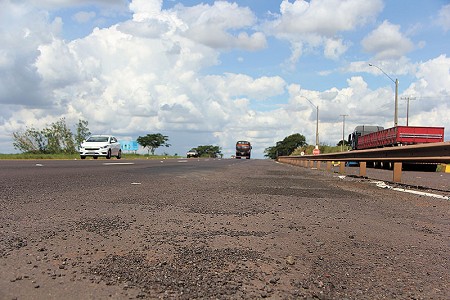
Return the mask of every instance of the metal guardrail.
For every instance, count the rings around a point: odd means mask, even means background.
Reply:
[[[362,150],[357,150],[345,152],[315,155],[295,156],[284,156],[278,157],[278,161],[291,164],[305,166],[311,166],[315,161],[319,170],[320,168],[320,162],[323,161],[327,162],[327,169],[331,169],[331,162],[347,162],[352,161],[360,163],[360,175],[365,177],[366,171],[366,166],[367,162],[389,162],[393,163],[393,182],[401,182],[402,163],[450,163],[450,142],[441,142],[437,143],[432,143],[411,145]],[[345,168],[345,164],[340,164],[340,172],[344,174]]]

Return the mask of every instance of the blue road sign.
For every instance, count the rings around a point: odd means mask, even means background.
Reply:
[[[121,145],[121,149],[123,150],[130,151],[137,151],[138,149],[138,145],[137,141],[119,141]]]

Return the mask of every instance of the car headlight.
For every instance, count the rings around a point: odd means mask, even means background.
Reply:
[[[109,145],[106,145],[99,148],[103,149],[109,148]]]

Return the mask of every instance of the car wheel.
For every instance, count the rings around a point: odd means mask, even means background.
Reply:
[[[80,156],[81,159],[85,159],[87,157],[85,156]]]
[[[121,159],[121,154],[122,154],[121,150],[119,150],[118,155],[116,157],[117,159]]]
[[[111,150],[108,150],[108,152],[106,158],[106,159],[110,159],[111,157]]]

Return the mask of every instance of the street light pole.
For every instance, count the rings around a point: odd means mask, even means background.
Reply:
[[[379,67],[375,65],[369,63],[369,66],[372,66],[377,68],[393,82],[394,82],[395,86],[395,101],[394,120],[394,127],[397,127],[398,125],[398,87],[399,83],[398,79],[393,79],[383,70]]]
[[[397,78],[395,80],[395,106],[394,123],[394,127],[397,127],[398,125],[398,88],[399,82]]]
[[[306,99],[316,110],[317,114],[316,112],[316,149],[318,148],[319,144],[319,133],[318,129],[319,123],[319,106],[314,105],[314,103],[310,100],[304,96],[300,96]]]
[[[318,148],[319,144],[319,133],[318,129],[319,123],[318,124],[319,120],[319,106],[316,107],[317,112],[316,119],[316,148]]]

